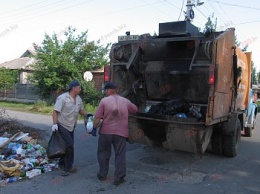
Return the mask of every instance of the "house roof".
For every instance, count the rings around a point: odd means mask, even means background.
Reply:
[[[6,62],[0,64],[0,68],[4,67],[10,69],[23,69],[30,70],[34,69],[29,65],[33,65],[31,64],[35,63],[35,59],[33,58],[25,57],[21,57],[23,58],[19,58]]]
[[[21,58],[24,57],[29,57],[36,54],[36,52],[33,46],[29,47],[22,55]]]

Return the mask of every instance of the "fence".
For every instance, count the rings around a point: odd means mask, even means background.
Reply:
[[[39,94],[39,90],[35,85],[29,84],[22,84],[18,83],[16,84],[15,84],[13,89],[4,90],[0,90],[0,100],[10,101],[21,102],[35,102],[41,98]]]

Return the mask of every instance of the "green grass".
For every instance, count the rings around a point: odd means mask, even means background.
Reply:
[[[50,106],[44,101],[38,100],[40,101],[38,101],[34,103],[22,103],[12,102],[0,101],[0,109],[6,108],[4,109],[6,109],[19,111],[36,113],[45,114],[51,115],[53,111],[54,105]],[[85,110],[88,112],[95,113],[96,109],[96,107],[89,104],[85,104]],[[79,117],[82,118],[84,117]]]
[[[13,102],[0,102],[0,108],[3,108],[15,110],[19,110],[23,111],[21,110],[29,111],[33,106],[33,104],[28,104]]]

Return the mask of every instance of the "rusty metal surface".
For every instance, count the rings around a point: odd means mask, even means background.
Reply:
[[[234,29],[229,29],[218,37],[217,36],[216,43],[217,48],[213,50],[216,52],[214,56],[215,56],[214,62],[215,62],[217,74],[215,74],[215,92],[214,96],[213,115],[213,119],[214,119],[227,116],[229,114],[231,106],[231,102],[233,94],[232,85],[233,87],[233,60],[232,55],[233,57],[233,52],[232,48],[234,45],[235,39],[234,33]]]
[[[196,154],[203,154],[206,150],[209,143],[212,132],[212,127],[205,128],[204,123],[194,123],[184,122],[168,123],[158,122],[158,120],[147,120],[145,124],[144,119],[140,123],[140,118],[134,117],[129,117],[129,139],[131,143],[139,143],[151,146],[156,146],[170,149],[171,150],[179,150],[189,152]],[[178,119],[183,121],[186,119]]]
[[[238,90],[238,94],[236,102],[236,110],[239,109],[244,110],[247,108],[249,97],[250,88],[251,78],[251,52],[244,53],[238,48],[236,48],[237,59],[238,67],[240,67],[242,71],[242,73],[240,77],[238,77],[238,84],[239,82]]]

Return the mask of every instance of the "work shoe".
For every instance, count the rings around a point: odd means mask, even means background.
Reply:
[[[78,170],[74,167],[73,167],[67,171],[70,173],[76,173]]]
[[[62,171],[60,174],[60,176],[68,176],[70,174],[66,171]]]
[[[125,182],[124,178],[119,178],[121,179],[117,179],[112,183],[117,186]]]
[[[97,177],[99,180],[100,181],[104,181],[108,179],[106,177],[102,177],[98,172]]]

